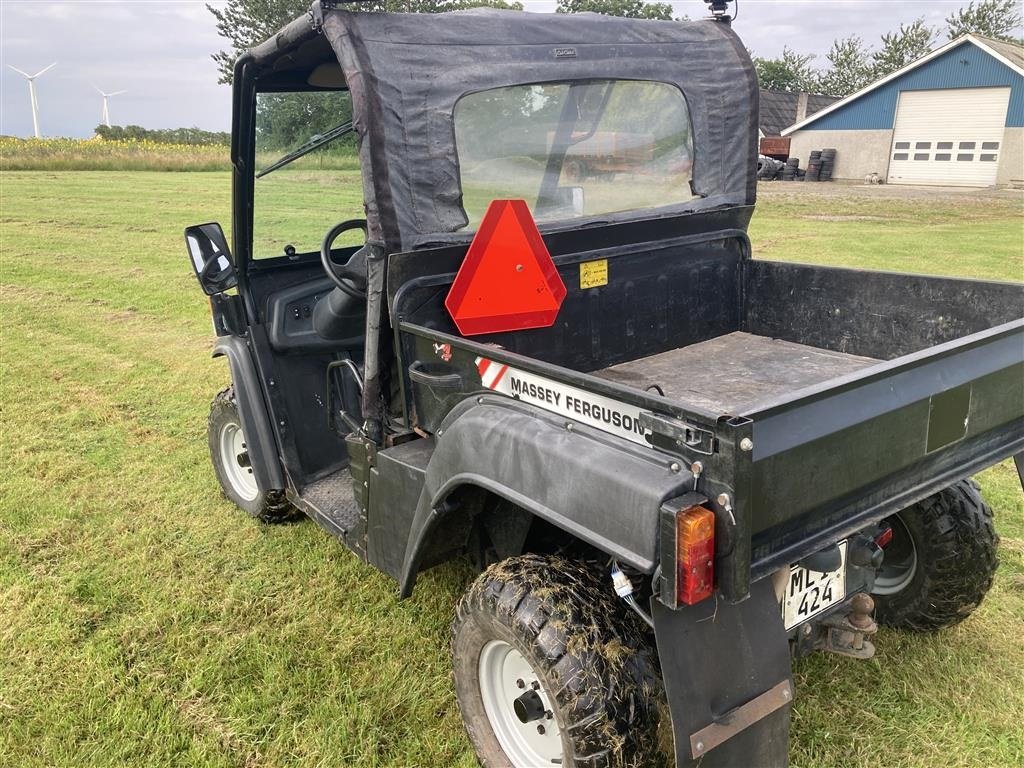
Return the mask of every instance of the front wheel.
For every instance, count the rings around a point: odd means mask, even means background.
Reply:
[[[261,491],[257,484],[251,463],[246,440],[242,428],[233,387],[227,387],[216,395],[211,405],[208,423],[208,441],[212,464],[225,497],[252,516],[264,522],[278,522],[291,518],[296,512],[280,490]]]
[[[610,582],[597,567],[560,558],[526,555],[499,562],[481,574],[460,601],[452,627],[452,653],[455,687],[467,733],[484,768],[534,768],[541,766],[604,768],[648,765],[657,757],[658,704],[662,696],[655,655],[647,642],[642,623],[615,598]]]
[[[961,481],[886,519],[893,533],[873,590],[878,621],[889,626],[918,631],[934,631],[959,623],[975,610],[991,587],[998,564],[997,549],[999,540],[994,528],[992,511],[982,500],[973,481]]]

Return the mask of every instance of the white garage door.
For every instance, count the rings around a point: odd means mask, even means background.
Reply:
[[[1005,121],[1010,94],[1010,88],[974,88],[901,92],[896,114],[888,177],[889,183],[973,186],[995,185],[1002,146]]]

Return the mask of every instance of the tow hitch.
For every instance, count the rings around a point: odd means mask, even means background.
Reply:
[[[866,661],[875,655],[875,646],[867,638],[877,632],[878,627],[872,616],[874,609],[874,600],[866,593],[855,594],[850,603],[850,612],[846,614],[835,614],[824,619],[819,623],[823,630],[816,639],[815,648]]]

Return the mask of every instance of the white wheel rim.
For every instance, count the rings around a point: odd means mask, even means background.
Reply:
[[[916,575],[917,565],[916,547],[909,530],[897,515],[889,520],[894,532],[894,539],[887,547],[882,566],[876,575],[872,594],[885,596],[897,593],[909,585]]]
[[[219,444],[221,463],[228,481],[234,491],[243,499],[250,502],[257,498],[259,491],[251,466],[243,466],[240,462],[240,457],[248,458],[247,446],[240,425],[236,423],[228,423],[223,426],[220,433]]]
[[[548,695],[540,684],[539,678],[527,660],[510,644],[501,640],[492,640],[482,649],[479,660],[479,684],[483,705],[492,730],[505,754],[515,768],[540,768],[562,764],[563,752],[560,730]],[[531,689],[538,695],[546,712],[553,714],[530,722],[522,722],[514,709],[515,700]]]

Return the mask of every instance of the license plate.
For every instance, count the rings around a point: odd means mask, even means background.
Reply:
[[[798,566],[791,567],[782,605],[785,630],[787,630],[810,619],[843,600],[846,594],[845,571],[847,541],[839,542],[841,561],[837,569],[826,572],[814,571]]]

